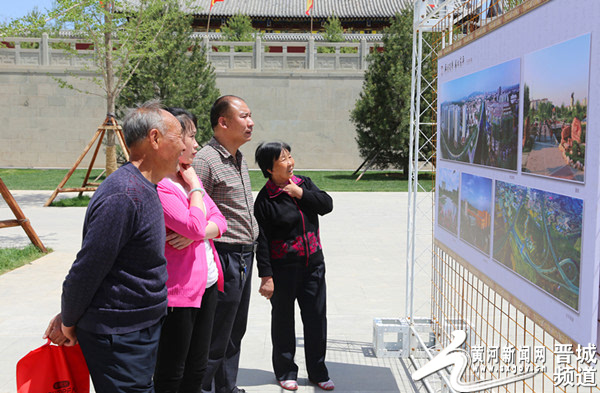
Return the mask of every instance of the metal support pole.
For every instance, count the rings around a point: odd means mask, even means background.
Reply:
[[[416,200],[418,175],[416,166],[414,162],[418,160],[418,129],[419,113],[418,104],[420,100],[420,96],[417,92],[417,84],[420,85],[420,66],[421,68],[419,45],[417,45],[418,29],[417,31],[419,14],[418,13],[420,6],[416,0],[415,4],[413,38],[412,65],[411,92],[409,154],[408,200],[407,239],[406,278],[405,314],[409,321],[414,320],[414,306],[413,302],[414,298],[414,276],[416,229]]]

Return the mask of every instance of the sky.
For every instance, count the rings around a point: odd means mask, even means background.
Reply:
[[[2,6],[0,6],[0,22],[7,22],[13,19],[18,18],[24,16],[35,7],[37,6],[40,11],[44,11],[52,7],[53,0],[2,0]]]
[[[570,94],[574,93],[575,100],[582,100],[588,96],[590,51],[590,33],[585,35],[560,43],[525,56],[524,65],[524,81],[530,88],[530,99],[537,99],[547,98],[555,105],[570,105]]]
[[[442,103],[462,99],[474,92],[489,92],[497,90],[501,86],[505,87],[519,84],[520,80],[520,59],[515,59],[510,61],[476,72],[454,80],[444,83],[441,90],[439,99]]]
[[[491,212],[491,205],[492,183],[491,179],[463,173],[461,183],[461,200],[464,201],[466,200],[479,210]]]
[[[442,182],[446,182],[446,190],[451,191],[458,190],[459,186],[459,175],[458,171],[446,168],[440,168],[437,174],[439,180],[439,184],[442,184]]]

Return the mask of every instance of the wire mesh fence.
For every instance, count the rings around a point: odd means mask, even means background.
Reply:
[[[491,280],[458,258],[441,244],[435,244],[432,265],[432,278],[431,319],[436,338],[436,346],[443,348],[448,346],[452,340],[452,330],[464,330],[468,333],[463,349],[471,355],[471,366],[464,375],[466,382],[503,378],[523,372],[538,372],[534,377],[485,391],[506,392],[599,392],[596,364],[596,346],[580,346],[557,334],[548,333],[552,328],[539,323],[529,310],[524,310],[517,300],[513,299]]]

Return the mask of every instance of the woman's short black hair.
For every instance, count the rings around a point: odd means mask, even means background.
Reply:
[[[169,112],[174,116],[175,116],[180,123],[182,127],[184,134],[191,133],[192,130],[189,123],[193,124],[194,128],[197,128],[197,120],[196,116],[192,113],[182,108],[176,107],[168,107],[164,109]]]
[[[274,161],[280,157],[282,151],[286,150],[291,153],[291,147],[287,143],[283,142],[264,142],[260,143],[256,150],[255,155],[255,161],[259,166],[265,178],[270,178],[270,173],[267,171],[272,170]]]

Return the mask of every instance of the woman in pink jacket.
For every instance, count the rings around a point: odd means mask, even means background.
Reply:
[[[201,384],[207,365],[215,309],[217,301],[218,290],[223,292],[223,272],[212,239],[220,237],[225,231],[227,227],[225,218],[205,191],[191,164],[198,148],[195,138],[196,130],[196,117],[183,109],[175,108],[168,109],[180,121],[183,129],[183,137],[186,148],[179,160],[179,171],[161,180],[157,188],[163,208],[167,234],[167,243],[165,249],[168,274],[167,286],[168,290],[168,312],[163,325],[159,345],[157,362],[154,377],[155,389],[156,393],[171,392],[200,392]]]

